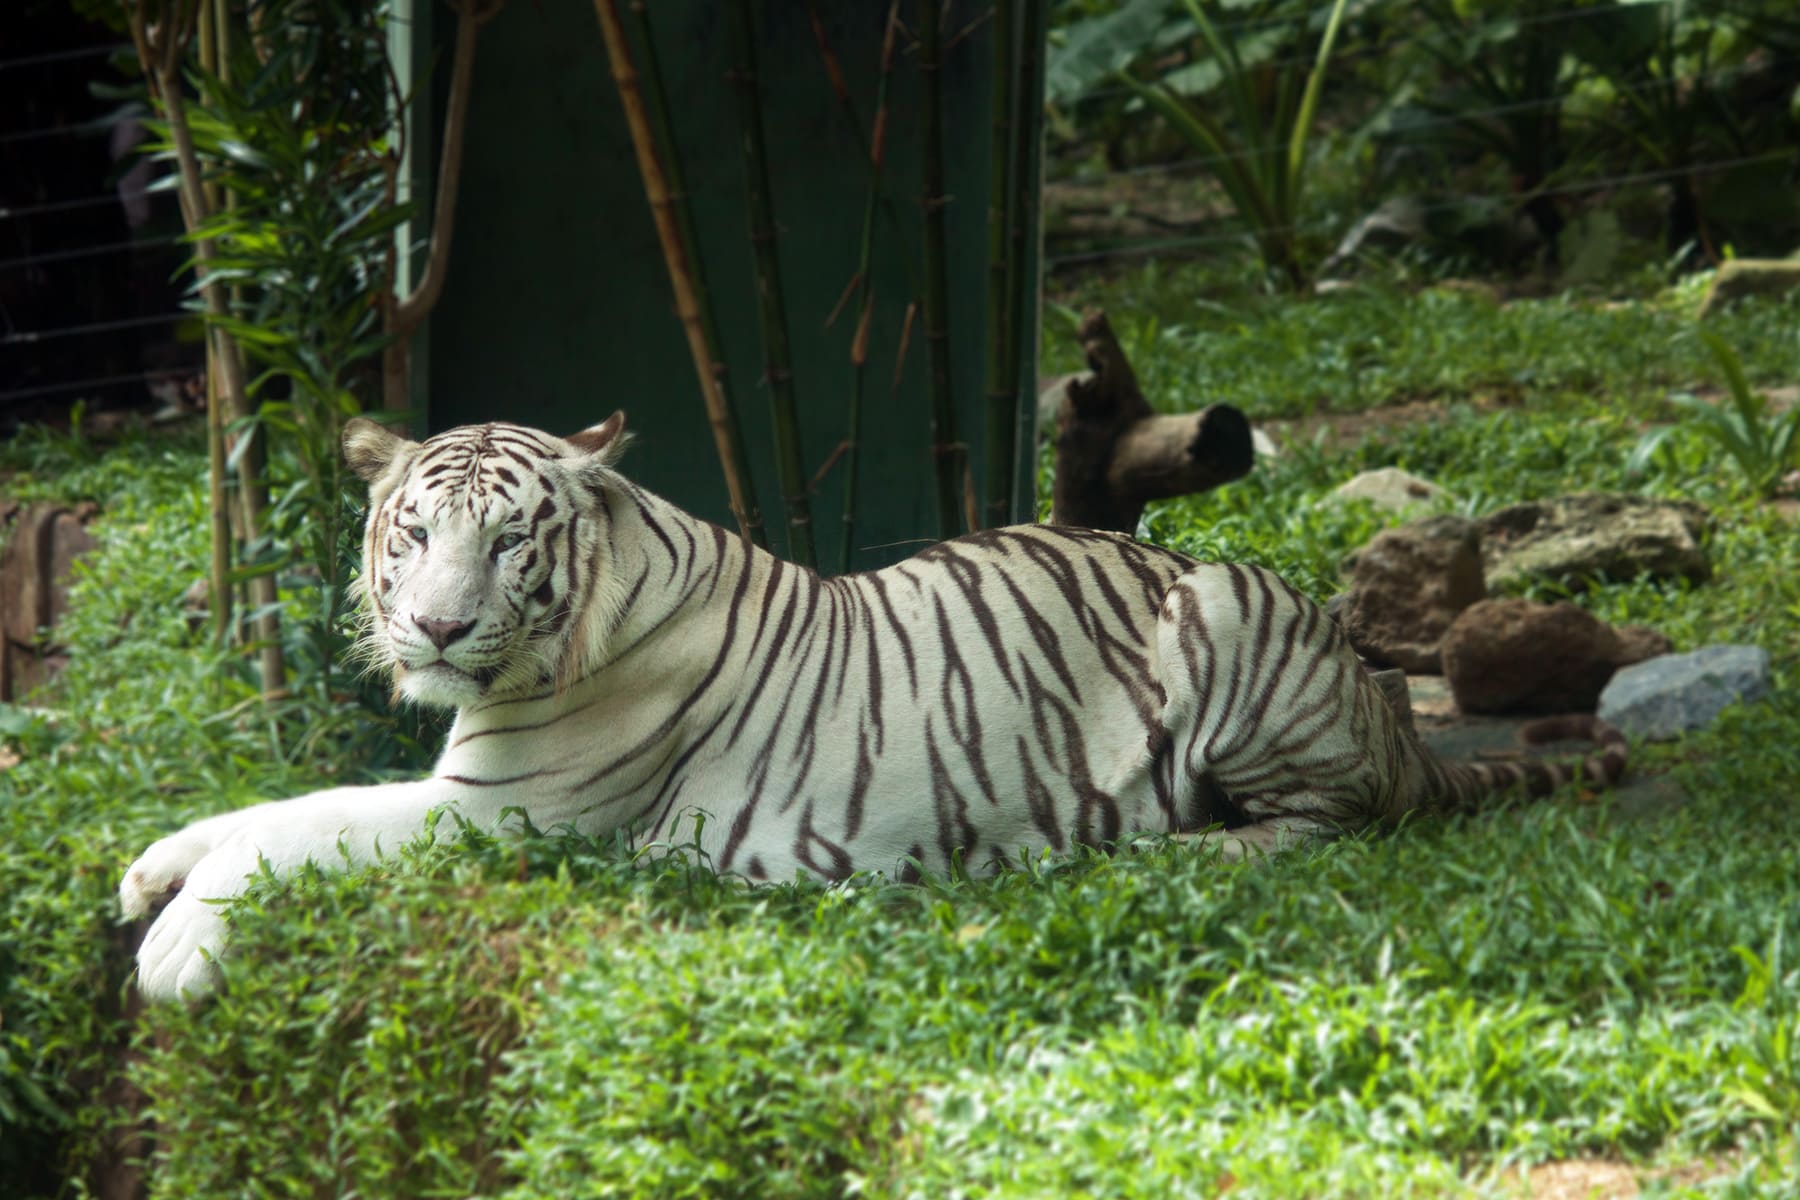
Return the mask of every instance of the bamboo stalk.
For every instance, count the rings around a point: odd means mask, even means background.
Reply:
[[[926,275],[923,308],[930,403],[930,431],[936,481],[936,503],[940,537],[947,538],[960,533],[959,495],[966,449],[957,439],[951,372],[948,319],[943,144],[939,10],[941,0],[920,0],[918,11],[918,65],[921,81],[924,160],[923,179],[924,254]]]
[[[505,0],[449,0],[458,18],[439,167],[436,178],[431,234],[424,268],[415,288],[405,298],[391,294],[383,300],[383,322],[390,341],[382,356],[383,408],[392,411],[407,408],[410,341],[440,298],[447,276],[449,254],[453,238],[461,164],[478,31],[504,8]]]
[[[987,333],[984,509],[982,524],[991,528],[1011,523],[1015,406],[1018,402],[1015,338],[1017,317],[1012,275],[1023,266],[1014,261],[1012,229],[1016,193],[1010,182],[1014,155],[1014,13],[1012,0],[995,0],[991,26],[994,41],[988,220],[989,250],[987,300]]]
[[[862,416],[867,378],[868,346],[874,299],[872,272],[873,233],[885,161],[885,134],[888,114],[887,97],[899,22],[899,0],[892,0],[886,19],[877,87],[876,104],[869,139],[869,161],[870,177],[865,202],[859,250],[858,278],[861,304],[851,349],[852,377],[845,444],[844,505],[840,535],[839,570],[850,571],[856,518]]]
[[[234,605],[230,579],[233,546],[225,479],[227,462],[224,441],[224,400],[220,387],[220,369],[212,338],[206,339],[205,392],[208,457],[208,484],[211,544],[209,579],[209,602],[216,642],[222,647],[230,643]],[[202,68],[219,75],[224,30],[221,13],[210,2],[200,17]]]
[[[232,68],[231,18],[229,0],[203,0],[202,27],[211,15],[218,64],[217,74],[222,83],[230,84]],[[255,604],[266,608],[274,594],[273,579],[268,586],[256,585],[246,579],[238,590],[239,604],[246,609]],[[263,479],[266,466],[265,446],[259,441],[245,447],[245,455],[239,460],[241,468],[247,468],[255,479]],[[233,513],[238,517],[235,535],[242,546],[248,547],[253,538],[246,521],[246,506],[241,504],[227,510],[227,525]],[[230,396],[220,394],[228,409],[221,417],[221,449],[228,451],[224,438],[224,421],[240,420],[248,416],[248,398],[232,413]],[[245,287],[235,279],[228,287],[228,309],[233,312],[243,312],[245,307]],[[239,203],[238,195],[229,188],[223,188],[216,202],[223,204],[227,212],[234,211]],[[209,367],[217,361],[212,339],[208,337]],[[261,12],[259,8],[253,18],[260,24]]]
[[[733,63],[731,75],[739,93],[738,115],[741,122],[751,240],[756,264],[765,356],[765,377],[770,393],[777,452],[777,464],[788,528],[788,555],[793,561],[809,568],[817,565],[793,386],[792,358],[787,326],[761,112],[750,0],[732,0],[727,15]]]
[[[500,12],[506,0],[452,0],[458,15],[458,27],[433,216],[431,239],[426,265],[417,288],[397,305],[396,330],[409,335],[437,303],[447,278],[449,250],[452,242],[469,95],[479,29]]]
[[[638,22],[644,55],[641,87],[613,0],[596,0],[596,7],[655,224],[701,390],[734,517],[746,542],[766,548],[767,540],[742,427],[729,385],[729,373],[720,350],[722,346],[673,132],[647,5],[637,0],[630,6]]]
[[[213,0],[199,0],[199,8],[196,25],[198,46],[198,60],[202,71],[216,78],[220,76],[220,53],[218,41],[219,26],[216,21]],[[223,201],[221,184],[213,180],[205,180],[202,189],[209,212],[217,212],[222,206]]]
[[[211,550],[209,580],[210,604],[215,639],[222,648],[229,643],[232,625],[233,595],[229,579],[231,562],[232,537],[226,491],[226,457],[224,445],[224,407],[212,344],[208,341],[206,361],[206,402]]]
[[[1012,463],[1013,519],[1034,522],[1037,450],[1036,405],[1041,296],[1041,240],[1036,235],[1041,197],[1042,119],[1045,64],[1046,5],[1029,0],[1024,4],[1017,59],[1018,96],[1014,108],[1017,143],[1012,181],[1014,195],[1010,233],[1013,242],[1010,304],[1013,335],[1013,383],[1017,398]]]
[[[178,193],[187,229],[191,236],[210,216],[199,160],[186,114],[180,69],[182,56],[194,33],[194,9],[182,4],[163,4],[153,30],[143,0],[138,0],[128,11],[134,45],[154,99],[160,102],[175,150],[178,167]],[[209,318],[208,333],[234,420],[250,415],[244,366],[234,339],[215,322],[230,315],[224,292],[210,268],[216,252],[211,237],[195,237],[194,268]],[[273,698],[285,690],[285,666],[276,611],[278,594],[274,578],[266,573],[251,578],[251,598],[257,609],[256,630],[264,698]],[[250,422],[242,434],[248,441],[239,457],[240,497],[247,541],[260,533],[267,504],[262,430]]]

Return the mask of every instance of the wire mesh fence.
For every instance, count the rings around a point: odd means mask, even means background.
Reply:
[[[160,168],[136,151],[148,135],[143,105],[114,98],[127,80],[109,61],[124,48],[109,31],[39,12],[27,32],[42,48],[0,60],[0,232],[0,436],[26,421],[60,417],[78,404],[87,409],[187,410],[196,394],[202,354],[181,303],[180,269],[185,259],[174,198],[156,188]]]

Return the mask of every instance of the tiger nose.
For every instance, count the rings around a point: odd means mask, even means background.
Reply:
[[[414,623],[428,638],[434,646],[441,650],[466,635],[473,627],[473,623],[454,620],[445,620],[425,618],[414,616]]]

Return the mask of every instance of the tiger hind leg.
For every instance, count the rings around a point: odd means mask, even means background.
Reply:
[[[1207,775],[1227,794],[1247,823],[1224,831],[1229,854],[1273,850],[1313,835],[1353,832],[1415,806],[1428,769],[1415,742],[1336,626],[1319,607],[1269,570],[1237,564],[1202,564],[1178,578],[1165,593],[1156,635],[1164,703],[1163,723],[1173,745],[1175,776],[1193,791]]]

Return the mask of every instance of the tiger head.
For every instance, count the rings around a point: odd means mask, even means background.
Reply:
[[[390,672],[398,695],[424,705],[454,707],[515,697],[557,681],[575,653],[596,581],[608,576],[605,493],[612,465],[624,448],[622,412],[566,440],[513,424],[467,425],[415,443],[361,417],[346,423],[343,439],[346,462],[371,487],[360,586],[365,624],[358,652],[372,667]]]

